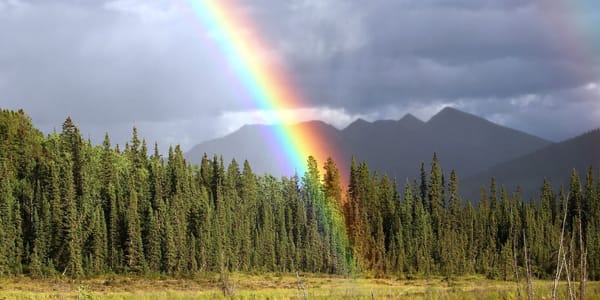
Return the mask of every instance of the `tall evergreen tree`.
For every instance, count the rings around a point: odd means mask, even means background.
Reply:
[[[129,199],[127,204],[127,208],[125,216],[126,221],[125,252],[125,262],[124,263],[130,271],[138,273],[143,271],[145,262],[144,258],[142,240],[140,223],[138,211],[138,199],[135,180],[132,176],[129,181],[130,190],[129,191]]]
[[[67,273],[71,276],[76,277],[83,275],[81,251],[81,232],[79,216],[77,208],[74,182],[73,182],[71,162],[67,154],[65,164],[61,165],[61,170],[64,175],[61,185],[62,186],[63,210],[62,228],[64,232],[65,244],[62,245],[63,249],[59,252],[63,253],[61,266],[64,267],[63,273]]]

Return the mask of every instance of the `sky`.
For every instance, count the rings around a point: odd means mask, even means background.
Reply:
[[[600,25],[600,2],[593,0],[304,0],[230,0],[251,20],[266,42],[264,55],[287,71],[292,83],[303,96],[303,105],[289,110],[289,122],[320,119],[342,129],[358,117],[369,120],[398,119],[408,112],[426,121],[444,106],[451,106],[501,124],[558,142],[600,126]],[[170,145],[180,144],[185,151],[200,142],[225,135],[246,124],[265,122],[267,113],[254,107],[230,64],[215,42],[214,28],[205,28],[185,0],[0,0],[0,108],[23,109],[32,117],[35,125],[46,133],[59,130],[66,117],[71,116],[86,137],[99,144],[108,131],[113,142],[121,144],[130,139],[133,125],[150,144],[156,141],[163,150]]]

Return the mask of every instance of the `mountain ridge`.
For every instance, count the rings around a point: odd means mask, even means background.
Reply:
[[[338,165],[349,165],[352,157],[359,161],[366,161],[372,169],[403,181],[415,178],[422,162],[429,163],[434,152],[438,153],[442,166],[448,172],[454,168],[462,178],[482,172],[498,164],[524,155],[552,144],[550,141],[513,129],[496,124],[478,116],[452,108],[445,108],[425,122],[408,113],[398,120],[382,120],[371,122],[359,118],[341,130],[322,121],[310,121],[297,123],[291,126],[302,129],[318,131],[334,146],[337,152],[331,154]],[[236,157],[238,161],[247,159],[256,172],[291,176],[295,170],[283,169],[276,158],[282,155],[270,142],[273,125],[245,125],[239,130],[218,139],[200,143],[185,154],[189,161],[198,163],[204,154],[211,155],[222,155],[227,162]]]

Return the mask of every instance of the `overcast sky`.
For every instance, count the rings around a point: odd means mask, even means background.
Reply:
[[[268,50],[289,72],[294,85],[304,94],[306,105],[294,114],[298,120],[320,119],[342,128],[357,117],[369,119],[397,119],[410,112],[425,121],[444,106],[451,106],[551,140],[561,140],[600,126],[600,1],[524,0],[231,0],[255,22],[269,44]],[[246,93],[234,92],[241,85],[211,36],[212,29],[203,27],[184,0],[0,0],[0,108],[22,109],[31,115],[36,126],[48,133],[59,128],[69,114],[85,134],[100,144],[105,131],[109,132],[114,142],[121,143],[129,139],[134,124],[150,143],[158,141],[163,149],[170,144],[181,144],[185,150],[202,141],[224,135],[247,123],[262,122],[264,113],[253,108]]]

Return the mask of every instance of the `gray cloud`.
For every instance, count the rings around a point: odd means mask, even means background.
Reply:
[[[565,6],[562,1],[508,0],[498,1],[440,0],[377,0],[373,1],[315,0],[256,0],[235,2],[259,27],[270,44],[268,51],[288,69],[294,83],[306,96],[306,106],[314,111],[326,107],[328,113],[314,115],[340,126],[355,116],[374,118],[399,118],[404,112],[414,112],[426,119],[443,105],[452,105],[514,127],[555,140],[562,139],[600,125],[600,93],[592,84],[600,84],[600,46],[592,41],[600,40],[600,4],[592,0],[580,3],[579,8]],[[59,0],[0,0],[0,107],[24,108],[46,132],[58,127],[67,115],[71,115],[95,142],[108,130],[115,141],[124,143],[134,123],[150,141],[156,140],[163,146],[179,142],[187,148],[200,141],[218,136],[232,130],[227,124],[233,114],[242,120],[255,121],[254,103],[206,28],[191,13],[185,1],[100,0],[96,1]]]

